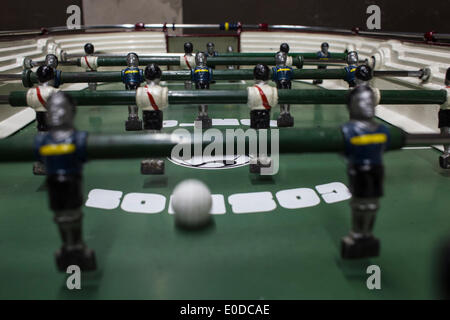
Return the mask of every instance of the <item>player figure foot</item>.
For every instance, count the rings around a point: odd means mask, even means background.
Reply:
[[[261,168],[270,168],[272,163],[270,157],[258,157],[255,162],[255,160],[250,161],[249,167],[250,173],[259,174],[261,173]]]
[[[201,122],[202,126],[202,129],[208,129],[212,127],[212,120],[209,116],[205,115],[201,115],[203,116],[198,116],[196,120],[194,121],[199,122]]]
[[[44,164],[45,163],[39,162],[34,162],[33,165],[33,174],[36,175],[46,175],[46,168]]]
[[[450,154],[445,153],[439,156],[439,163],[441,168],[446,169],[450,169]]]
[[[142,130],[142,120],[141,120],[138,118],[128,118],[128,119],[125,123],[125,127],[126,131],[138,131]]]
[[[95,252],[84,245],[74,248],[69,249],[63,246],[60,250],[56,252],[56,263],[59,271],[65,272],[70,265],[76,265],[83,271],[91,271],[96,270],[96,261]]]
[[[141,174],[146,175],[164,174],[165,170],[165,163],[163,159],[146,159],[141,161]]]
[[[323,80],[319,79],[315,79],[317,80],[313,80],[313,84],[322,84],[323,82]]]
[[[277,120],[277,126],[280,127],[293,127],[294,125],[294,119],[290,113],[283,113],[281,114],[280,114]]]
[[[349,235],[342,238],[341,243],[341,257],[344,259],[359,259],[364,258],[375,257],[379,255],[380,249],[380,244],[379,239],[372,236],[362,237],[358,238],[351,235]]]

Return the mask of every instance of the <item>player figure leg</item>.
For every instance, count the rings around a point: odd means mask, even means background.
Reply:
[[[322,84],[323,82],[323,80],[321,79],[315,79],[314,81],[313,79],[313,84]],[[319,65],[318,68],[319,70],[323,70],[328,69],[326,68],[328,67]]]
[[[55,214],[54,220],[58,226],[62,242],[62,247],[56,253],[56,263],[59,270],[65,272],[68,266],[73,265],[78,265],[82,271],[96,270],[96,260],[94,251],[88,248],[85,244],[82,237],[82,213],[81,209],[82,201],[82,193],[81,189],[82,181],[81,176],[67,175],[53,175],[47,177],[47,181],[50,206]]]
[[[36,111],[37,130],[40,132],[47,131],[48,131],[47,118],[47,112],[43,111]],[[38,161],[33,163],[33,168],[32,170],[34,175],[46,175],[46,169],[44,163]]]
[[[280,104],[280,114],[277,120],[277,126],[280,127],[293,127],[294,123],[294,119],[290,113],[290,105],[288,104]],[[278,89],[291,89],[291,82],[285,82],[283,81],[278,84]]]
[[[129,106],[128,107],[128,119],[125,123],[125,127],[126,131],[137,131],[142,130],[142,122],[139,118],[138,111],[138,106],[136,105],[131,105]],[[132,86],[126,85],[126,89],[129,90],[136,90],[137,88],[137,84],[136,86]]]
[[[209,117],[208,112],[208,105],[207,105],[201,104],[203,105],[199,105],[198,112],[198,116],[196,120],[196,122],[201,122],[202,128],[203,129],[208,129],[212,127],[212,119]],[[209,89],[209,83],[201,83],[201,81],[195,88],[205,90]]]
[[[450,109],[441,109],[439,112],[439,126],[441,134],[446,135],[450,135]],[[450,169],[450,145],[446,144],[448,145],[444,145],[444,152],[439,157],[439,163],[441,168],[446,169]]]
[[[163,112],[160,110],[142,110],[143,124],[144,130],[148,130],[154,133],[159,133],[163,126]],[[165,168],[165,164],[164,159],[158,158],[149,158],[141,161],[141,174],[145,175],[160,174],[164,174]]]
[[[40,131],[48,131],[47,118],[47,112],[45,111],[36,111],[37,130]]]
[[[374,257],[379,255],[380,247],[379,239],[375,238],[372,233],[375,221],[377,211],[379,207],[379,199],[382,195],[383,173],[383,166],[375,166],[369,170],[362,168],[350,167],[348,172],[350,183],[350,187],[353,197],[350,204],[352,217],[352,226],[349,235],[344,237],[341,242],[341,254],[344,259],[353,259]]]

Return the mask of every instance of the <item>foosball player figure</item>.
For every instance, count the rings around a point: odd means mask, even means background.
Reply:
[[[254,67],[253,74],[256,83],[252,86],[247,88],[248,92],[248,103],[251,110],[250,113],[250,127],[253,129],[270,129],[270,113],[272,106],[276,104],[277,90],[276,88],[268,84],[270,70],[267,65],[259,64]],[[270,158],[265,155],[260,155],[260,158],[256,155],[252,155],[250,163],[250,173],[260,173],[262,168],[271,166]]]
[[[191,71],[191,77],[196,89],[200,89],[202,90],[209,89],[213,74],[211,68],[207,67],[207,58],[204,52],[198,52],[195,59],[196,63],[196,67]],[[201,121],[203,129],[207,129],[212,127],[212,119],[208,115],[208,105],[199,105],[199,114],[196,121]]]
[[[250,115],[250,127],[253,129],[266,129],[270,128],[270,112],[272,107],[271,102],[273,103],[273,101],[269,101],[268,97],[274,98],[273,91],[277,89],[269,85],[268,82],[270,71],[268,65],[259,64],[254,67],[253,73],[255,81],[254,87],[249,87],[250,95],[252,98],[249,102],[251,103],[250,108],[251,108]]]
[[[290,48],[288,44],[287,43],[283,43],[280,45],[280,49],[279,51],[283,52],[287,55],[288,55]]]
[[[439,111],[438,116],[438,125],[440,129],[441,134],[446,135],[450,135],[450,104],[448,101],[443,105]],[[444,152],[439,157],[439,163],[441,168],[446,169],[450,169],[450,144],[443,144]],[[450,91],[450,68],[448,68],[446,72],[445,84],[447,88],[447,91]]]
[[[353,51],[350,51],[347,55],[346,61],[348,65],[344,68],[346,72],[346,76],[344,80],[348,83],[349,87],[355,87],[356,85],[355,76],[355,72],[357,67],[358,61],[358,56],[357,52]]]
[[[184,43],[184,53],[185,53],[183,57],[184,63],[189,70],[192,70],[194,64],[192,63],[191,63],[193,55],[192,56],[193,49],[193,45],[191,42],[188,42]],[[192,89],[192,81],[190,80],[186,80],[185,83],[185,89],[190,90]]]
[[[321,50],[317,52],[317,58],[320,60],[324,60],[324,61],[328,60],[331,56],[331,55],[329,52],[329,45],[327,42],[323,42],[321,45]],[[321,79],[315,79],[313,82],[313,84],[319,84],[323,83],[323,80]],[[319,63],[318,68],[318,69],[323,70],[327,69],[327,66],[325,65],[320,65]]]
[[[163,112],[162,110],[168,106],[168,88],[159,85],[162,73],[158,65],[154,64],[146,66],[144,73],[147,83],[145,86],[137,88],[136,99],[137,105],[142,109],[142,113],[144,130],[148,130],[151,132],[156,133],[160,132],[163,126]],[[141,161],[141,174],[163,174],[165,165],[163,159],[150,158]]]
[[[45,164],[47,172],[46,180],[49,199],[49,205],[54,214],[54,220],[58,226],[62,242],[62,247],[56,254],[56,263],[59,270],[65,272],[70,265],[78,265],[82,271],[96,270],[96,261],[94,252],[86,247],[82,237],[82,215],[81,207],[83,203],[82,188],[82,170],[83,164],[86,160],[86,148],[87,132],[77,131],[74,127],[75,106],[69,95],[61,91],[53,94],[48,101],[48,117],[49,131],[45,133],[39,133],[35,138],[34,148],[37,159]]]
[[[80,62],[81,66],[84,68],[86,72],[96,72],[97,70],[97,58],[94,54],[95,48],[94,50],[94,45],[91,43],[86,43],[84,47],[85,56],[81,57]],[[88,89],[94,91],[95,91],[97,87],[97,83],[95,82],[89,82],[88,85]]]
[[[123,69],[121,73],[122,81],[125,85],[126,90],[136,90],[141,84],[144,80],[143,74],[143,70],[138,68],[139,64],[139,59],[137,53],[129,53],[126,58],[127,64],[127,68]],[[133,131],[142,130],[142,122],[139,118],[138,113],[138,107],[135,105],[129,105],[128,108],[128,119],[125,123],[125,129],[128,131]]]
[[[379,207],[379,199],[383,194],[383,179],[384,175],[383,154],[389,143],[389,131],[385,126],[374,121],[376,98],[373,90],[368,86],[363,85],[357,87],[349,94],[348,105],[350,120],[341,127],[345,142],[345,155],[348,165],[347,170],[352,198],[350,205],[352,210],[352,226],[349,235],[343,238],[341,242],[341,252],[342,258],[349,259],[364,258],[378,256],[380,248],[379,240],[372,235],[376,214]]]
[[[272,70],[272,79],[276,84],[278,89],[291,89],[292,85],[291,83],[292,73],[292,68],[286,65],[287,57],[286,52],[278,51],[275,56],[275,60],[276,66]],[[280,114],[277,120],[278,127],[292,127],[294,124],[294,119],[290,113],[290,104],[280,104]]]
[[[58,58],[53,54],[47,54],[45,58],[44,65],[51,67],[54,71],[54,78],[49,83],[49,85],[55,88],[59,88],[61,84],[61,71],[57,70],[58,64],[59,66]]]

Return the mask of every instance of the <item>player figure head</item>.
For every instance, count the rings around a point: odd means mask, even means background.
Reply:
[[[161,69],[160,68],[157,64],[152,63],[152,64],[146,66],[144,73],[145,78],[147,81],[148,82],[154,82],[159,83],[162,73]]]
[[[287,55],[289,52],[290,48],[288,44],[286,43],[282,43],[280,46],[280,50],[281,52],[285,52]]]
[[[186,55],[188,55],[192,54],[193,50],[193,44],[190,42],[185,42],[184,45],[184,51]]]
[[[370,86],[366,85],[359,85],[352,90],[349,95],[348,100],[348,107],[350,115],[350,119],[355,120],[359,120],[368,121],[373,119],[375,115],[375,108],[376,104],[374,92]]]
[[[356,51],[351,51],[347,53],[346,61],[348,65],[355,65],[357,64],[359,59],[358,60],[358,55]]]
[[[231,45],[227,47],[227,52],[230,53],[234,52],[234,50],[232,46]]]
[[[321,45],[321,52],[325,54],[326,55],[328,54],[329,46],[330,45],[326,42],[323,42]]]
[[[215,47],[214,43],[210,42],[208,42],[206,46],[207,48],[207,52],[209,55],[213,55],[215,51]]]
[[[197,52],[196,56],[195,57],[195,62],[197,66],[206,66],[207,62],[207,57],[205,53],[201,52]]]
[[[51,130],[65,130],[65,131],[74,129],[75,104],[72,98],[66,93],[62,91],[58,91],[51,95],[47,102],[48,118],[48,124]]]
[[[132,52],[130,53],[128,53],[126,57],[127,62],[127,66],[130,67],[138,67],[139,65],[139,59],[137,54]]]
[[[54,69],[56,69],[58,66],[58,58],[53,54],[47,54],[45,58],[45,65],[52,67]]]
[[[84,46],[84,50],[87,55],[92,55],[94,52],[94,45],[91,43],[86,43]]]
[[[367,65],[361,65],[357,67],[355,72],[356,80],[357,84],[362,84],[366,82],[371,80],[373,76],[372,72],[372,68]]]
[[[256,80],[263,81],[267,81],[269,78],[269,69],[267,65],[259,64],[257,64],[254,68],[253,73],[255,81]]]
[[[42,65],[44,66],[40,66],[37,70],[36,73],[39,83],[42,84],[46,83],[54,79],[54,69],[51,67],[47,65]]]
[[[286,53],[282,51],[280,51],[276,53],[275,57],[275,61],[276,65],[286,66],[287,57]]]

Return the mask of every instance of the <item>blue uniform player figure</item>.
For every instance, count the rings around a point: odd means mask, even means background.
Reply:
[[[352,226],[350,234],[342,239],[341,246],[341,253],[343,258],[348,259],[373,257],[379,255],[379,240],[372,235],[377,210],[379,206],[379,199],[383,194],[383,179],[384,175],[383,154],[388,147],[390,138],[389,131],[385,126],[374,121],[375,111],[375,94],[369,86],[362,85],[357,87],[349,94],[348,105],[350,120],[341,127],[345,142],[345,154],[348,164],[347,170],[350,190],[352,194],[351,206],[352,212]]]
[[[352,51],[347,54],[346,62],[349,65],[344,68],[346,71],[346,76],[344,80],[349,84],[349,87],[354,87],[357,85],[356,80],[355,72],[356,72],[358,61],[358,56],[357,52],[353,51]]]
[[[320,60],[324,60],[324,62],[329,59],[331,58],[331,54],[329,52],[329,45],[327,42],[323,42],[321,45],[321,50],[317,52],[317,58]],[[319,84],[323,83],[323,80],[321,79],[315,79],[313,82],[313,84]],[[325,69],[328,67],[325,65],[318,65],[318,69]]]
[[[137,53],[128,53],[126,58],[127,64],[127,68],[122,70],[121,75],[122,81],[125,85],[126,90],[136,90],[141,84],[144,80],[143,70],[138,68],[139,64],[139,59]],[[129,114],[128,119],[125,123],[125,129],[128,131],[133,131],[142,130],[142,122],[139,118],[138,111],[138,107],[135,105],[129,105],[128,108],[128,112]]]
[[[276,66],[272,70],[272,79],[276,84],[278,89],[291,89],[292,85],[291,80],[293,71],[291,67],[286,65],[287,57],[286,52],[280,51],[275,54],[275,60]],[[278,127],[292,127],[294,124],[294,119],[290,113],[290,104],[280,104],[280,114],[277,120]]]
[[[442,135],[450,135],[450,109],[448,106],[444,108],[442,106],[438,114],[438,126]],[[439,157],[439,164],[442,169],[450,169],[450,144],[443,144],[444,151]],[[450,89],[450,68],[448,68],[446,72],[445,79],[445,86]]]
[[[58,226],[62,242],[62,247],[56,254],[56,263],[59,270],[65,272],[68,266],[73,265],[79,266],[81,270],[96,270],[96,261],[94,252],[86,247],[82,237],[82,213],[81,208],[83,204],[82,187],[82,172],[83,164],[86,160],[86,145],[87,133],[78,131],[74,127],[75,104],[66,93],[60,91],[52,94],[48,101],[48,119],[49,131],[45,133],[40,133],[36,136],[34,145],[36,158],[45,164],[47,175],[46,181],[48,190],[49,205],[54,214],[54,220]]]
[[[207,66],[207,57],[205,53],[201,52],[197,52],[195,59],[196,67],[191,71],[191,75],[192,81],[195,85],[196,89],[209,89],[213,76],[212,69]],[[200,121],[203,129],[207,129],[212,127],[212,119],[208,115],[208,106],[203,104],[199,106],[199,113],[196,122]]]

